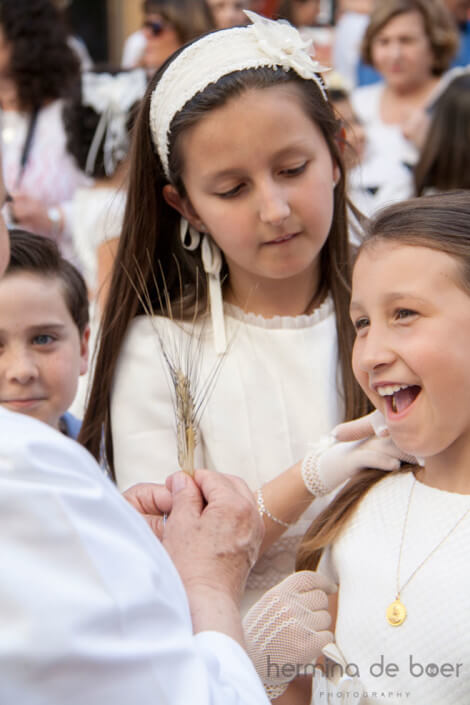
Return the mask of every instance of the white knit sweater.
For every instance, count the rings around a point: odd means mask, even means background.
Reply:
[[[335,638],[346,663],[357,665],[366,698],[360,703],[407,703],[414,705],[468,705],[470,689],[470,642],[468,636],[470,625],[470,513],[433,554],[422,563],[470,506],[470,496],[441,491],[417,482],[412,497],[402,551],[400,587],[406,582],[416,568],[417,572],[402,590],[401,599],[407,610],[407,619],[401,626],[393,627],[387,623],[385,613],[388,606],[395,598],[398,562],[402,532],[413,479],[412,473],[387,477],[369,491],[333,546],[322,558],[319,570],[339,583],[339,602]],[[398,665],[394,677],[379,672],[381,663]],[[446,664],[451,664],[436,675],[436,665],[440,670]]]

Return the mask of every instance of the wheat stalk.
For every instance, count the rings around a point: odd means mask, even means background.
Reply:
[[[198,277],[196,277],[196,304],[189,331],[185,328],[186,335],[182,334],[182,340],[187,340],[181,347],[176,339],[166,339],[155,323],[153,326],[159,342],[163,358],[166,365],[173,390],[173,402],[176,426],[178,464],[181,470],[192,476],[194,475],[194,454],[198,439],[199,424],[213,388],[224,357],[220,357],[202,384],[199,376],[202,359],[202,339],[204,332],[204,324],[200,325],[197,332],[198,306]],[[152,318],[156,315],[145,279],[139,264],[135,260],[137,284],[132,279],[129,272],[125,271],[145,313]],[[163,293],[158,284],[149,254],[147,251],[152,279],[159,301],[160,309],[176,326],[180,323],[175,319],[164,273],[160,261],[159,268],[163,283]],[[180,266],[175,256],[179,280],[180,294],[180,313],[179,320],[183,320],[183,286]]]

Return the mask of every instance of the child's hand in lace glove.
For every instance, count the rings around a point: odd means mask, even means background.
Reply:
[[[311,452],[304,459],[302,465],[302,476],[309,491],[316,496],[324,496],[335,489],[362,469],[367,468],[374,468],[386,471],[398,470],[402,461],[416,464],[417,460],[399,449],[390,437],[383,415],[379,411],[375,411],[365,417],[339,425],[329,434],[313,445]]]
[[[321,653],[323,647],[333,640],[333,634],[327,630],[332,620],[328,611],[328,599],[327,594],[336,591],[336,586],[319,573],[308,571],[301,571],[290,576],[264,594],[262,598],[252,606],[243,621],[247,650],[264,685],[268,696],[272,699],[280,696],[296,676],[301,674],[303,666],[313,662]]]

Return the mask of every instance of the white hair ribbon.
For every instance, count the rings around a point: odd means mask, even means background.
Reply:
[[[201,256],[204,270],[208,276],[210,309],[214,339],[215,350],[217,354],[225,354],[227,345],[226,338],[222,292],[220,279],[220,275],[222,267],[222,255],[219,248],[207,232],[202,239]]]
[[[181,216],[180,221],[180,239],[182,244],[184,248],[190,251],[194,251],[199,246],[200,242],[200,234],[194,227],[190,225],[185,217]],[[189,242],[186,240],[189,232]]]
[[[88,153],[85,170],[89,175],[93,175],[97,155],[104,136],[105,141],[103,149],[105,173],[109,176],[113,174],[116,167],[126,156],[129,146],[129,136],[127,126],[128,112],[133,105],[142,99],[146,89],[146,78],[145,71],[138,69],[130,72],[122,72],[114,76],[108,73],[83,72],[82,77],[82,105],[90,107],[101,116]]]
[[[223,305],[223,300],[221,288],[220,277],[223,262],[221,251],[209,235],[205,233],[202,239],[201,256],[204,272],[208,275],[209,297],[210,309],[214,338],[215,349],[217,354],[224,354],[226,350],[226,338]],[[180,220],[180,240],[185,250],[194,251],[201,244],[201,234],[182,216]]]

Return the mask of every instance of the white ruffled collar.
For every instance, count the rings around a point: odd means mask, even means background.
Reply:
[[[317,324],[329,317],[334,311],[334,306],[332,298],[328,295],[320,306],[311,313],[294,316],[282,316],[278,315],[271,318],[266,318],[261,315],[244,311],[239,307],[233,304],[224,302],[224,312],[227,317],[234,318],[252,326],[269,329],[296,329],[309,328],[313,325]]]

